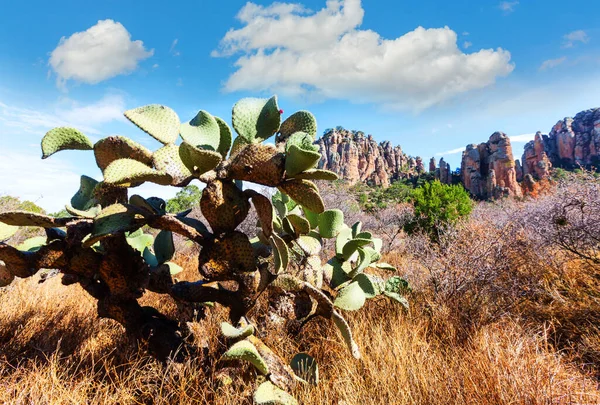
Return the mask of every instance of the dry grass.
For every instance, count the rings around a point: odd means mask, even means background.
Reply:
[[[415,301],[410,314],[384,300],[374,300],[364,310],[349,317],[364,358],[358,362],[348,355],[335,330],[328,322],[310,322],[298,336],[290,336],[281,329],[269,329],[274,332],[263,338],[275,351],[288,358],[298,351],[307,351],[320,362],[322,381],[317,388],[301,388],[294,394],[305,404],[575,404],[600,402],[597,382],[586,376],[574,365],[567,363],[552,347],[543,333],[532,333],[509,318],[484,326],[462,343],[452,344],[432,332],[449,320],[437,312],[434,319],[421,302]],[[222,309],[211,310],[205,319],[194,325],[201,356],[186,363],[164,365],[144,356],[124,338],[120,326],[109,320],[97,319],[93,301],[78,286],[64,287],[56,277],[40,285],[34,280],[19,280],[0,294],[0,403],[31,404],[93,404],[186,403],[249,404],[255,382],[249,367],[229,387],[221,387],[214,377],[221,343],[217,325],[227,315]],[[174,310],[169,300],[148,293],[145,302],[166,311]],[[267,303],[261,302],[254,315],[261,313]]]

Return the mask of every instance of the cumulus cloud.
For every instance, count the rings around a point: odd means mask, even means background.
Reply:
[[[513,136],[509,136],[510,141],[513,143],[526,143],[534,139],[535,135],[535,133],[526,133],[528,134],[524,134]]]
[[[466,50],[467,49],[473,45],[472,42],[468,41],[464,41],[463,46]]]
[[[83,131],[87,134],[101,134],[99,126],[115,120],[124,120],[122,113],[125,109],[125,99],[119,94],[110,94],[91,104],[84,104],[71,100],[66,100],[52,111],[43,111],[7,104],[0,102],[0,128],[6,135],[22,133],[34,134],[40,136],[52,128],[62,126],[73,126]]]
[[[584,43],[582,44],[588,43],[590,38],[586,32],[582,30],[577,30],[569,33],[563,36],[563,48],[570,48],[574,46],[577,42]]]
[[[519,1],[502,1],[498,6],[506,15],[515,11],[515,7],[519,4]]]
[[[539,70],[542,71],[556,67],[566,61],[567,58],[565,56],[555,59],[550,59],[545,61],[540,65]]]
[[[69,38],[63,37],[56,48],[51,52],[49,64],[57,76],[57,82],[61,87],[69,80],[93,84],[123,74],[127,74],[137,69],[138,63],[153,55],[153,50],[146,50],[142,41],[138,40],[132,41],[131,35],[121,23],[108,19],[100,21],[85,31],[73,33]]]
[[[226,91],[275,91],[290,95],[322,99],[331,98],[382,104],[390,108],[420,110],[445,101],[463,93],[491,85],[499,77],[509,75],[514,68],[508,51],[501,49],[487,49],[468,54],[462,52],[457,45],[457,34],[448,27],[427,29],[419,27],[395,39],[385,39],[372,30],[362,30],[358,28],[363,21],[364,13],[360,0],[329,0],[321,11],[311,12],[299,4],[276,3],[265,7],[248,2],[236,16],[244,27],[237,29],[230,29],[222,39],[218,50],[213,51],[213,56],[223,57],[241,54],[235,63],[237,69],[227,80],[224,86]]]

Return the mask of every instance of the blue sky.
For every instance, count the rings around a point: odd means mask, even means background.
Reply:
[[[92,2],[60,1],[7,1],[0,18],[0,192],[32,200],[51,211],[60,209],[76,190],[80,173],[101,177],[90,152],[62,152],[42,162],[38,143],[45,132],[55,126],[70,125],[81,129],[94,140],[113,134],[127,135],[153,149],[160,145],[121,118],[123,110],[155,102],[173,107],[184,121],[189,119],[201,108],[230,121],[230,108],[239,97],[278,95],[285,113],[307,108],[317,115],[320,130],[339,125],[373,134],[378,141],[389,140],[414,156],[445,158],[454,168],[460,164],[460,152],[466,144],[484,142],[494,131],[501,130],[513,138],[515,155],[521,157],[523,144],[539,129],[546,134],[557,120],[600,105],[600,25],[592,16],[600,14],[600,2],[565,1],[431,0],[411,1],[307,0],[296,3],[225,1],[140,2],[111,0]],[[141,193],[157,193],[167,197],[177,190],[164,190],[145,185]]]

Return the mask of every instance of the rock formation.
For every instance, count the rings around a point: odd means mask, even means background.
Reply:
[[[461,171],[461,180],[466,189],[475,197],[483,199],[496,198],[507,195],[519,196],[523,194],[516,178],[516,166],[509,138],[503,132],[495,132],[486,143],[468,145],[462,156]]]
[[[581,166],[588,167],[592,166],[600,167],[600,107],[579,112],[574,118],[565,118],[557,122],[547,136],[538,132],[534,140],[525,145],[523,157],[523,174],[530,174],[534,177],[540,179],[549,175],[549,171],[552,166],[572,169]]]
[[[429,172],[435,172],[437,167],[437,163],[435,158],[433,156],[430,160],[429,165]]]
[[[350,131],[339,127],[328,131],[315,143],[320,147],[321,159],[318,167],[333,171],[352,184],[360,181],[379,186],[388,187],[392,180],[408,178],[425,171],[421,157],[413,158],[403,153],[400,146],[394,146],[388,141],[378,144],[371,135],[366,136],[361,131]]]

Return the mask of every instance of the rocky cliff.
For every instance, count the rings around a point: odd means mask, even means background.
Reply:
[[[517,171],[510,141],[507,135],[501,132],[494,132],[486,143],[468,145],[462,156],[461,171],[461,180],[465,188],[475,197],[483,199],[494,198],[509,195],[521,196],[522,192],[517,180]]]
[[[523,175],[530,174],[535,178],[539,179],[548,175],[551,167],[557,167],[572,169],[581,166],[587,167],[594,166],[598,168],[600,164],[600,107],[579,112],[574,118],[565,118],[556,123],[547,136],[537,132],[534,140],[526,144],[522,160],[523,166]]]
[[[359,131],[349,131],[339,127],[328,131],[317,141],[322,157],[319,163],[319,168],[333,171],[351,183],[362,182],[385,187],[389,186],[390,182],[397,179],[408,178],[425,170],[421,157],[414,158],[407,155],[403,152],[400,146],[394,146],[388,141],[377,143],[371,135],[366,135]]]

